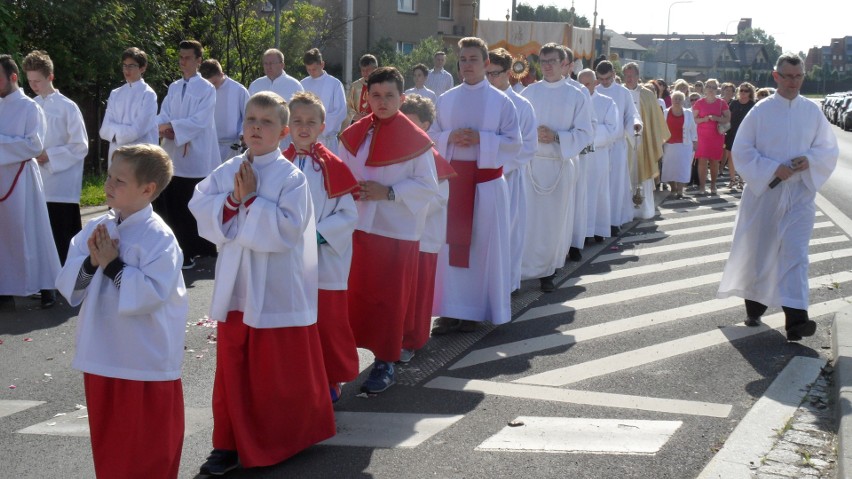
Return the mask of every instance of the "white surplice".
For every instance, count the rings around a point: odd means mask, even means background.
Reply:
[[[227,76],[216,91],[215,122],[221,163],[239,154],[239,149],[233,149],[232,145],[238,145],[243,128],[243,122],[245,114],[245,109],[249,96],[248,90],[241,84]]]
[[[156,121],[157,111],[157,96],[153,89],[145,83],[144,78],[134,83],[126,83],[110,93],[105,114],[99,133],[101,138],[109,142],[108,165],[111,164],[112,154],[118,147],[135,144],[158,144],[158,126]]]
[[[619,139],[623,138],[623,128],[617,106],[611,98],[596,92],[590,96],[597,119],[594,142],[595,150],[588,155],[588,206],[587,229],[591,235],[610,237],[612,223],[611,219],[610,164],[611,146]]]
[[[438,98],[444,93],[454,87],[454,79],[451,73],[443,69],[439,72],[433,68],[429,70],[424,86],[435,93]]]
[[[425,87],[423,88],[418,88],[414,87],[404,91],[405,95],[416,94],[424,97],[430,99],[436,105],[438,96],[431,90]]]
[[[449,265],[449,247],[445,244],[439,252],[433,312],[438,315],[465,320],[502,324],[511,321],[510,295],[512,287],[511,283],[509,215],[508,189],[503,176],[496,179],[476,185],[469,263],[469,269]],[[436,120],[430,132],[438,150],[448,161],[475,161],[479,169],[494,169],[506,166],[519,152],[522,145],[517,113],[511,99],[484,80],[474,85],[463,83],[439,97]],[[459,147],[448,142],[452,131],[460,128],[470,128],[479,131],[479,144],[471,147]]]
[[[839,150],[834,130],[814,102],[799,95],[791,101],[775,93],[755,105],[740,125],[732,150],[738,172],[746,182],[735,222],[731,252],[725,267],[717,297],[738,296],[770,306],[785,306],[798,309],[808,309],[808,246],[815,219],[815,199],[817,191],[828,179],[836,167]],[[774,188],[769,188],[779,164],[790,166],[790,161],[797,156],[807,156],[809,168],[780,183]]]
[[[538,148],[538,125],[533,108],[528,100],[510,88],[503,92],[512,100],[516,108],[522,137],[522,146],[520,152],[509,160],[504,166],[504,177],[507,183],[509,193],[510,215],[511,273],[513,291],[520,288],[521,276],[521,266],[524,247],[524,238],[526,227],[526,195],[524,178],[527,174],[529,164]]]
[[[173,161],[174,176],[186,178],[204,178],[221,164],[215,122],[216,91],[212,84],[203,79],[197,72],[190,80],[178,79],[170,85],[157,117],[157,124],[171,123],[175,136],[174,140],[164,138],[161,145]]]
[[[39,106],[19,88],[0,99],[0,145],[0,198],[5,198],[0,204],[0,260],[4,272],[0,276],[0,295],[25,296],[36,293],[43,289],[53,289],[55,280],[60,270],[60,261],[53,238],[44,195],[42,179],[34,157],[42,153],[45,136],[45,117]]]
[[[46,121],[46,130],[44,144],[44,148],[49,160],[44,163],[38,163],[43,182],[45,199],[50,202],[79,204],[81,193],[84,161],[88,151],[88,138],[81,112],[77,105],[58,91],[45,97],[37,96],[34,100],[43,110]]]
[[[615,102],[621,117],[623,137],[615,141],[612,146],[610,158],[611,163],[610,170],[611,217],[612,226],[620,226],[633,220],[633,212],[632,191],[628,161],[628,148],[634,148],[634,125],[643,123],[629,91],[622,85],[613,82],[608,88],[601,85],[596,86],[596,92],[609,97]]]
[[[270,91],[275,93],[285,99],[288,103],[296,92],[304,91],[304,87],[296,78],[289,76],[286,72],[282,72],[282,74],[273,80],[266,76],[261,77],[253,81],[249,86],[248,91],[251,96],[262,91]]]
[[[251,150],[225,162],[197,185],[189,206],[198,224],[199,235],[216,244],[219,250],[212,299],[210,318],[225,322],[229,311],[242,311],[245,325],[255,328],[299,327],[315,324],[317,317],[318,272],[317,241],[311,195],[306,176],[277,150],[267,154],[255,156],[252,166],[257,178],[257,196],[248,208],[241,204],[237,214],[226,223],[222,223],[225,202],[233,191],[234,176]]]
[[[589,198],[590,193],[589,180],[589,162],[594,160],[587,152],[580,155],[574,159],[577,178],[574,193],[574,219],[569,232],[571,236],[570,246],[582,250],[585,244],[585,238],[593,235],[587,226],[589,213]],[[585,95],[590,104],[593,136],[597,126],[597,120],[595,108],[591,104],[591,95],[587,88],[577,81],[569,77],[565,79],[569,85],[573,86]],[[592,146],[593,140],[586,146]]]
[[[574,190],[576,186],[576,166],[573,159],[594,140],[590,100],[578,89],[562,80],[555,82],[540,81],[529,86],[521,93],[533,106],[538,124],[554,130],[558,136],[560,143],[540,144],[525,176],[527,200],[526,226],[522,264],[522,277],[526,279],[548,277],[564,264],[566,254],[572,240],[574,216]]]
[[[301,80],[301,84],[305,90],[315,93],[321,100],[326,110],[325,129],[318,139],[324,146],[334,153],[339,155],[338,148],[338,136],[348,113],[344,89],[342,83],[336,78],[324,71],[318,79],[308,76]]]

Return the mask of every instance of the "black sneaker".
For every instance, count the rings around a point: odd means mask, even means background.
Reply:
[[[746,326],[751,327],[756,327],[761,325],[761,319],[760,317],[756,317],[748,316],[744,323]]]
[[[231,450],[213,449],[205,462],[200,468],[200,473],[206,475],[221,476],[239,467],[238,451]]]
[[[552,274],[551,276],[540,278],[540,287],[542,292],[549,293],[555,291],[554,277]]]
[[[570,247],[569,250],[568,258],[570,261],[579,262],[582,258],[581,252],[579,248],[574,247]]]
[[[50,309],[55,305],[56,301],[56,291],[51,289],[47,290],[41,290],[41,296],[40,300],[42,309]]]
[[[800,323],[791,328],[787,332],[787,341],[799,341],[805,337],[813,336],[815,333],[817,325],[813,320],[807,320],[806,322]]]

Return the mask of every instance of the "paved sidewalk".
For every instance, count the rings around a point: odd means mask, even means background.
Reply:
[[[835,319],[832,328],[832,350],[834,361],[834,385],[832,399],[832,409],[836,412],[837,428],[837,478],[843,478],[852,476],[852,307],[848,307],[835,315]]]

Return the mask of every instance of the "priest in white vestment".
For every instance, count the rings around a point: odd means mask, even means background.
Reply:
[[[215,122],[221,163],[241,153],[241,138],[246,105],[249,98],[248,89],[225,74],[219,62],[214,59],[209,59],[202,62],[199,71],[204,79],[208,81],[216,88]]]
[[[464,82],[438,98],[436,121],[430,133],[440,154],[450,161],[458,176],[451,178],[448,205],[447,244],[440,250],[436,278],[434,312],[441,316],[433,330],[433,335],[454,330],[473,331],[479,322],[488,321],[495,325],[509,322],[511,318],[510,296],[511,292],[509,212],[508,190],[502,168],[518,154],[522,145],[516,110],[510,98],[486,82],[485,69],[490,63],[485,42],[475,36],[459,40],[459,64]]]
[[[539,278],[542,290],[546,292],[555,290],[553,282],[555,271],[563,265],[572,237],[574,210],[574,189],[576,185],[576,178],[574,158],[594,140],[590,101],[587,96],[575,87],[566,83],[560,67],[565,60],[565,52],[558,44],[546,44],[540,51],[543,81],[532,84],[521,93],[533,106],[538,123],[538,149],[531,163],[526,177],[527,219],[522,262],[522,275],[524,279]]]
[[[597,78],[599,83],[595,91],[609,97],[616,103],[622,124],[624,136],[613,143],[610,158],[611,163],[610,172],[611,214],[611,235],[616,237],[619,233],[620,226],[633,220],[633,212],[632,191],[629,173],[628,160],[628,149],[634,148],[636,136],[642,130],[642,122],[629,91],[623,86],[615,82],[615,73],[612,63],[606,60],[598,63],[596,67]]]
[[[52,236],[39,168],[33,159],[43,151],[45,135],[45,116],[36,103],[25,95],[18,85],[19,69],[10,55],[0,55],[0,118],[5,120],[0,122],[0,222],[3,226],[0,232],[0,261],[4,272],[0,277],[0,311],[10,311],[15,309],[13,296],[28,296],[43,290],[53,290],[55,280],[60,270],[60,261]]]
[[[732,153],[737,160],[737,170],[746,182],[735,223],[731,250],[718,291],[718,298],[737,296],[745,298],[748,326],[760,326],[760,318],[768,307],[782,307],[785,314],[787,340],[795,341],[814,334],[817,325],[808,318],[809,295],[808,274],[808,247],[815,220],[815,199],[817,191],[829,178],[836,166],[839,149],[833,129],[815,103],[799,94],[804,77],[802,59],[789,53],[778,58],[773,76],[778,86],[776,93],[755,105],[740,125],[733,147]]]
[[[283,53],[279,50],[274,48],[270,48],[263,53],[262,60],[262,64],[265,75],[253,81],[249,86],[248,91],[250,96],[261,91],[270,91],[275,93],[285,99],[288,103],[294,94],[304,89],[300,81],[286,73],[285,68],[285,58]],[[279,143],[283,153],[288,147],[291,140],[289,134]]]
[[[348,113],[343,85],[338,79],[329,75],[324,69],[324,63],[322,55],[318,49],[314,48],[305,53],[303,58],[305,67],[309,75],[300,81],[305,91],[310,91],[319,96],[326,110],[325,129],[319,138],[320,142],[333,153],[338,154],[338,136],[345,121]]]
[[[537,123],[532,105],[510,87],[509,74],[513,58],[507,50],[500,48],[489,52],[490,65],[486,67],[487,78],[491,85],[505,93],[516,107],[522,138],[522,147],[519,153],[504,164],[503,171],[509,192],[510,212],[511,275],[512,291],[519,289],[521,280],[521,263],[524,246],[523,244],[526,227],[526,195],[523,178],[526,176],[529,163],[533,158],[538,147]]]

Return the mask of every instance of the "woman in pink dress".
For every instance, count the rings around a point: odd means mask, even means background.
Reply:
[[[718,132],[718,124],[730,124],[730,113],[727,103],[716,96],[719,84],[716,79],[709,79],[704,85],[704,97],[695,102],[692,109],[698,132],[698,138],[696,156],[698,162],[699,194],[706,195],[706,172],[709,161],[711,181],[710,195],[717,195],[716,182],[719,170],[719,166],[724,156],[724,134]]]

